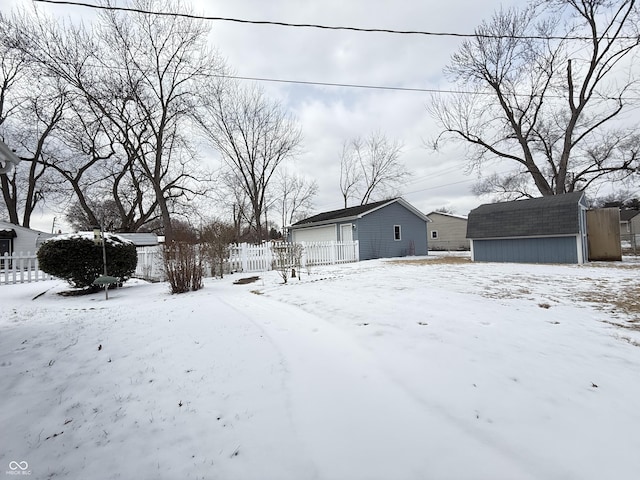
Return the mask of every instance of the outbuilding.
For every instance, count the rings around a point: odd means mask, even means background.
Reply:
[[[467,236],[470,240],[472,261],[538,263],[582,263],[588,261],[587,222],[586,218],[587,206],[583,191],[570,193],[538,198],[482,205],[471,211],[468,217]]]
[[[403,198],[395,198],[344,209],[325,212],[309,217],[290,226],[290,240],[296,243],[305,242],[345,242],[358,241],[359,255],[360,260],[417,255],[427,255],[427,217]]]

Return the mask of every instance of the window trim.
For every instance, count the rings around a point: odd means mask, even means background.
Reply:
[[[401,241],[402,236],[401,231],[401,225],[394,225],[394,241]]]
[[[431,240],[435,240],[439,239],[439,235],[437,230],[432,230],[431,233]]]

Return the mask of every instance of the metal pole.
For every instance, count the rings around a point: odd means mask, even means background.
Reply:
[[[102,223],[100,227],[101,229],[102,243],[103,259],[103,263],[104,275],[106,278],[107,274],[107,269],[106,248],[106,238],[102,225]],[[105,299],[108,300],[108,288],[109,284],[105,282]]]

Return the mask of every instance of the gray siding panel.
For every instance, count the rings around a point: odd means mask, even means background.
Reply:
[[[412,253],[416,255],[427,255],[427,233],[426,222],[398,203],[392,203],[386,207],[368,214],[359,219],[354,234],[354,239],[358,239],[360,243],[360,259],[365,260],[369,259],[406,256]],[[401,241],[394,240],[394,225],[401,225]]]
[[[503,262],[532,263],[578,263],[577,242],[575,235],[565,237],[537,238],[503,239],[473,240],[474,261]]]

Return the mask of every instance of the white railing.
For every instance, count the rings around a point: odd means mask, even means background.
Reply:
[[[262,272],[271,270],[281,262],[293,259],[296,255],[294,244],[286,243],[267,243],[256,245],[243,243],[229,246],[229,256],[225,262],[225,272]],[[301,267],[355,262],[359,261],[359,249],[357,240],[348,242],[329,242],[309,243],[303,242],[299,244],[302,248],[300,263]],[[162,246],[138,248],[138,263],[135,276],[149,280],[164,280],[162,253]],[[215,270],[207,264],[205,268],[206,275]]]
[[[39,269],[38,260],[36,255],[27,251],[27,255],[22,253],[10,255],[6,253],[0,257],[0,285],[5,284],[27,283],[48,280],[55,278],[50,275],[43,272]]]

